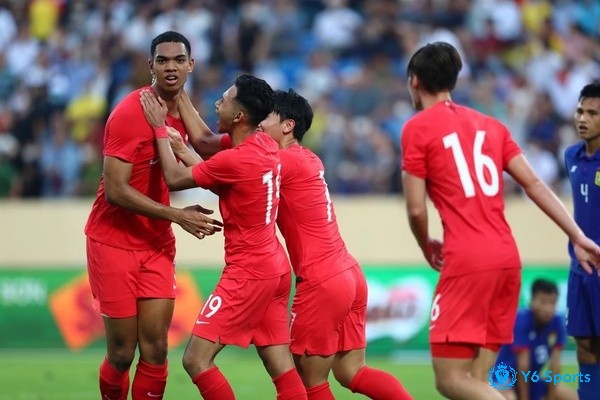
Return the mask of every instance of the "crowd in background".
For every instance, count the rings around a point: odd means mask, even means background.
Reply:
[[[458,48],[465,62],[453,99],[496,117],[507,125],[539,175],[559,193],[564,191],[563,149],[578,139],[572,121],[580,88],[600,76],[600,2],[593,0],[136,0],[0,0],[0,198],[51,198],[95,195],[102,169],[102,138],[106,117],[121,98],[131,90],[151,83],[148,63],[151,39],[167,30],[178,30],[190,40],[196,65],[186,87],[202,117],[214,128],[217,123],[213,105],[240,72],[249,72],[266,80],[276,89],[294,88],[309,100],[315,111],[314,124],[303,142],[323,158],[330,190],[336,194],[401,193],[399,168],[401,127],[414,114],[406,86],[406,63],[413,51],[426,42],[446,41]],[[517,193],[509,181],[506,191]]]

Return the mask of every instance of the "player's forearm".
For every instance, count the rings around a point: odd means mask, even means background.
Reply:
[[[165,180],[169,189],[174,191],[192,188],[193,187],[197,187],[191,179],[188,179],[188,174],[186,173],[187,167],[178,163],[167,138],[157,138],[156,140],[161,164]]]
[[[531,373],[526,382],[526,380],[522,375],[517,377],[516,387],[518,395],[519,400],[530,400],[529,391],[529,380],[531,377]],[[530,371],[530,352],[527,350],[523,350],[518,352],[516,356],[517,366],[517,371]]]
[[[420,248],[424,249],[427,243],[429,238],[428,227],[428,218],[427,211],[426,209],[421,212],[411,212],[411,210],[408,210],[408,218],[410,227],[413,234]]]
[[[183,148],[179,149],[173,149],[175,155],[186,167],[190,167],[196,165],[203,160],[195,153],[185,146]]]
[[[575,241],[583,235],[583,233],[559,198],[556,195],[548,186],[541,181],[537,181],[537,182],[525,188],[527,194],[542,211],[547,215],[566,233],[570,240]]]
[[[186,127],[190,143],[194,149],[202,158],[206,159],[215,154],[220,150],[220,135],[213,132],[201,117],[193,105],[189,97],[186,93],[181,96],[179,103],[179,109],[180,115]]]
[[[174,221],[176,210],[171,207],[155,201],[135,189],[128,184],[124,184],[116,188],[106,188],[106,195],[107,201],[111,204],[150,218]]]

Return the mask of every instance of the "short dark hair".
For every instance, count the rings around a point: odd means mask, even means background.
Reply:
[[[243,74],[237,77],[234,84],[237,89],[237,93],[235,99],[241,106],[245,108],[248,114],[249,120],[252,124],[257,126],[262,121],[273,111],[274,91],[266,81],[251,75]]]
[[[167,31],[162,33],[157,36],[152,40],[150,49],[151,51],[151,56],[154,57],[155,55],[157,45],[164,43],[183,43],[186,49],[188,57],[191,57],[191,46],[189,40],[185,36],[178,32],[172,31]]]
[[[600,98],[600,80],[595,80],[589,84],[583,87],[583,88],[580,93],[579,100],[586,98]]]
[[[277,113],[281,119],[290,119],[294,120],[295,124],[293,135],[298,141],[302,141],[304,134],[310,129],[314,115],[311,107],[307,100],[292,89],[287,91],[279,90],[275,91],[273,112]]]
[[[407,73],[409,77],[413,75],[417,76],[422,87],[428,92],[434,94],[446,90],[452,91],[456,84],[459,72],[462,68],[462,61],[458,52],[451,44],[444,42],[433,42],[421,47],[411,58],[407,67]]]
[[[531,298],[533,298],[537,293],[554,294],[558,295],[558,288],[555,283],[551,281],[546,279],[538,278],[532,283],[531,290]]]

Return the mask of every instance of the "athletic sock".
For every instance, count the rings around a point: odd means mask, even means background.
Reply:
[[[106,357],[105,357],[99,369],[99,386],[102,399],[111,400],[127,400],[128,390],[129,392],[129,370],[120,371],[110,365]]]
[[[329,382],[326,382],[319,385],[310,388],[306,388],[307,396],[308,400],[335,400],[332,391],[331,393]]]
[[[136,371],[132,385],[132,400],[162,400],[166,385],[168,372],[167,363],[160,365],[153,365],[140,360],[139,361],[136,367]]]
[[[235,400],[235,396],[231,386],[225,377],[216,366],[200,373],[193,378],[192,381],[197,387],[204,400]]]
[[[277,400],[307,400],[307,392],[295,367],[272,379],[277,391]]]
[[[579,400],[597,400],[600,392],[600,364],[580,364],[580,372],[582,376],[580,377],[580,381],[578,385],[578,391]]]
[[[355,375],[350,384],[350,390],[355,393],[360,393],[374,400],[413,400],[411,396],[402,385],[399,380],[392,375],[384,371],[379,370],[364,366]]]

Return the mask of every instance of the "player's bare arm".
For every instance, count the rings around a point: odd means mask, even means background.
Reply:
[[[187,231],[200,238],[214,233],[221,230],[222,223],[205,215],[214,212],[198,206],[186,209],[180,209],[164,205],[147,197],[129,185],[129,181],[131,177],[132,165],[115,157],[107,156],[104,161],[104,178],[106,198],[109,203],[151,218],[169,220],[180,225]]]
[[[546,214],[567,234],[574,246],[576,256],[582,266],[588,273],[592,274],[592,268],[599,268],[600,264],[600,250],[599,246],[587,237],[581,230],[563,204],[553,191],[544,183],[539,179],[526,159],[524,155],[520,154],[512,158],[507,165],[507,171],[523,188],[527,194],[545,214]]]
[[[553,374],[561,374],[561,367],[562,347],[554,347],[551,352],[549,365],[548,370],[552,371]],[[552,384],[547,385],[547,389],[546,400],[552,400],[557,399],[556,393],[557,389],[556,385]]]
[[[519,350],[516,354],[516,363],[517,371],[526,371],[530,370],[530,350],[526,348]],[[529,381],[526,381],[520,377],[517,379],[516,388],[518,395],[519,400],[529,400]]]
[[[192,167],[187,167],[177,162],[177,160],[169,143],[169,130],[174,131],[174,134],[180,134],[177,130],[171,127],[163,126],[154,130],[160,159],[166,183],[170,190],[174,190],[175,191],[198,187],[192,175]]]
[[[402,179],[406,202],[407,215],[411,230],[424,254],[425,258],[431,267],[439,271],[443,265],[442,252],[442,243],[429,237],[428,228],[428,217],[426,201],[426,184],[424,180],[406,172],[402,172]]]
[[[153,129],[155,129],[165,125],[166,118],[168,110],[166,102],[162,98],[158,97],[151,91],[145,89],[140,92],[140,100],[144,114],[146,119]],[[171,145],[174,153],[178,159],[182,161],[187,166],[192,166],[201,161],[200,157],[187,148],[180,134],[176,131],[178,133],[169,136]]]
[[[200,116],[198,112],[194,107],[187,93],[183,90],[179,98],[178,106],[180,114],[188,132],[189,140],[193,148],[202,158],[206,160],[221,150],[221,139],[222,135],[212,131]]]

